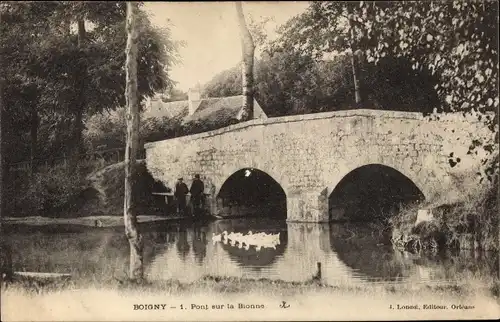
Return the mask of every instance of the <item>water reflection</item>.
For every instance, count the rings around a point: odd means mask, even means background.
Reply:
[[[194,232],[192,236],[192,245],[194,256],[198,265],[202,265],[207,253],[206,250],[207,241],[206,232],[202,231],[201,227],[196,227],[196,226],[193,228]]]
[[[316,272],[316,263],[321,262],[324,282],[331,284],[347,283],[398,282],[414,282],[436,283],[473,277],[488,277],[498,274],[498,254],[489,253],[486,257],[476,252],[441,253],[430,256],[421,256],[393,250],[388,241],[388,232],[372,224],[319,224],[287,223],[283,220],[265,218],[217,220],[210,223],[171,223],[156,225],[142,226],[145,246],[144,255],[147,277],[151,279],[176,279],[182,281],[193,281],[207,275],[279,279],[291,281],[308,281]],[[128,259],[128,243],[121,229],[100,229],[90,228],[62,233],[55,233],[53,229],[29,230],[13,230],[6,228],[6,241],[11,244],[12,249],[23,249],[22,253],[13,254],[14,270],[61,272],[67,272],[84,276],[91,274],[115,276],[125,272]],[[255,233],[280,234],[280,244],[275,248],[262,248],[258,251],[254,245],[246,249],[235,245],[212,242],[212,236],[225,231],[247,234],[250,230]]]
[[[177,235],[177,241],[176,246],[178,254],[179,254],[183,261],[185,261],[190,250],[190,245],[188,241],[188,231],[186,227],[180,227],[178,228]],[[192,230],[190,230],[189,233],[192,234]]]
[[[413,263],[399,253],[394,251],[390,245],[390,232],[373,223],[363,224],[346,223],[344,224],[332,224],[330,227],[330,245],[332,250],[345,265],[352,269],[354,274],[360,278],[366,279],[396,281],[407,277],[412,274]]]
[[[235,244],[234,245],[221,243],[218,245],[229,254],[229,259],[234,262],[239,266],[244,268],[247,267],[256,270],[272,265],[278,258],[283,256],[287,243],[287,237],[286,226],[282,220],[276,220],[265,218],[256,218],[252,219],[244,219],[222,220],[214,223],[216,234],[221,233],[224,231],[244,234],[245,235],[252,231],[254,234],[259,232],[272,233],[280,233],[280,244],[276,246],[276,249],[268,248],[262,248],[259,250],[254,246],[250,246],[248,249],[242,248]]]

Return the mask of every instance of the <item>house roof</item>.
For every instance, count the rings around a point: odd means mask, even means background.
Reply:
[[[151,103],[150,108],[144,115],[149,118],[154,117],[159,117],[176,118],[181,120],[182,124],[193,122],[196,123],[207,123],[213,125],[214,127],[221,126],[226,126],[229,121],[238,119],[238,115],[242,109],[243,95],[236,96],[202,99],[199,103],[197,108],[193,114],[189,116],[189,100],[182,101],[168,102],[166,103],[160,100],[152,100]],[[254,105],[258,106],[258,102],[254,101]]]
[[[191,122],[207,122],[213,124],[222,124],[232,119],[237,120],[238,114],[242,109],[243,96],[238,96],[217,98],[210,98],[201,100],[198,107],[192,115],[189,115],[184,118],[184,123]]]
[[[181,118],[185,117],[188,113],[188,101],[177,101],[164,103],[160,98],[156,100],[151,100],[149,109],[145,112],[145,116],[149,118],[159,117],[177,118],[181,117]]]

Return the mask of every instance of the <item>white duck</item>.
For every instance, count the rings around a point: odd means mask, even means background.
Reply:
[[[276,246],[280,244],[279,237],[280,234],[267,234],[262,232],[254,234],[251,230],[245,235],[241,233],[237,233],[224,231],[219,235],[214,235],[212,239],[214,243],[218,241],[226,244],[230,243],[230,245],[234,247],[238,244],[238,248],[243,248],[248,251],[251,245],[255,245],[258,252],[262,247],[267,248],[271,248],[276,249]]]
[[[215,245],[216,242],[221,242],[222,240],[222,234],[220,234],[216,235],[215,232],[212,237],[212,241]]]
[[[223,240],[226,245],[228,238],[228,234],[226,230],[224,230],[221,235],[222,235]]]
[[[258,234],[254,234],[253,237],[254,244],[259,245],[262,247],[276,248],[274,247],[279,244],[279,233],[274,235],[275,234],[270,234],[260,233]]]
[[[244,244],[248,245],[249,243],[249,239],[247,235],[243,235],[239,238],[239,242],[242,244]]]
[[[243,234],[241,233],[235,233],[234,232],[233,237],[236,241],[240,241],[243,236]]]
[[[236,235],[232,232],[228,234],[227,237],[229,240],[234,240],[234,235]]]

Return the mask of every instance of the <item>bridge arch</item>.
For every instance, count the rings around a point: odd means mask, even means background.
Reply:
[[[381,164],[372,163],[361,166],[354,169],[342,176],[328,194],[328,206],[330,219],[337,220],[362,221],[368,221],[376,219],[385,219],[403,206],[420,202],[426,199],[424,194],[414,181],[409,178],[404,174],[392,167]]]
[[[251,167],[247,167],[238,169],[228,176],[216,191],[216,197],[220,210],[220,214],[229,216],[256,215],[254,216],[264,215],[280,217],[286,217],[286,193],[280,183],[267,173],[259,169]]]
[[[218,195],[222,187],[229,177],[241,170],[248,169],[252,169],[263,172],[279,184],[287,197],[288,195],[288,180],[283,174],[279,167],[279,164],[276,164],[271,160],[253,158],[246,160],[232,160],[235,161],[242,161],[240,162],[228,162],[221,166],[214,177],[213,182],[215,186],[214,195]]]

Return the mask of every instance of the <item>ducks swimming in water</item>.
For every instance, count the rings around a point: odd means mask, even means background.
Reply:
[[[222,240],[222,234],[218,234],[218,235],[213,234],[212,239],[213,243],[215,244],[217,242],[221,242]]]
[[[258,251],[262,248],[271,248],[276,249],[276,246],[280,244],[279,235],[281,234],[267,234],[263,232],[259,233],[254,233],[250,231],[245,235],[241,233],[237,233],[233,232],[229,233],[226,231],[221,232],[223,233],[216,235],[215,233],[212,238],[213,243],[219,242],[223,242],[225,244],[229,244],[234,247],[238,244],[238,248],[248,250],[252,246],[256,246],[256,250]]]

